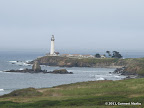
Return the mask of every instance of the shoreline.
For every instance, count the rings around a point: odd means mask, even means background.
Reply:
[[[94,68],[110,68],[115,69],[124,67],[126,65],[122,65],[123,63],[122,64],[120,63],[121,66],[114,66],[116,65],[112,63],[110,66],[106,66],[109,64],[105,63],[107,60],[108,59],[99,59],[97,60],[102,60],[103,61],[102,64],[99,65],[98,63],[99,66],[88,65],[86,66],[82,65],[78,66],[78,64],[76,67],[81,67]],[[136,75],[130,74],[132,75],[128,74],[125,74],[123,75],[127,77],[120,80],[133,79],[142,78],[144,77]],[[62,66],[57,65],[55,66],[64,67],[74,67],[76,66],[69,66],[71,65],[67,66],[68,65]],[[47,64],[44,63],[44,64],[40,62],[41,66],[42,65],[49,66]],[[42,58],[38,58],[35,60],[40,59]],[[63,61],[63,60],[64,59],[60,60]],[[53,66],[55,65],[54,63]],[[68,83],[71,84],[73,83]],[[92,60],[91,58],[90,60]],[[50,66],[51,66],[50,64],[49,67]],[[107,81],[109,81],[108,79]],[[76,83],[78,83],[77,81]],[[87,60],[87,59],[86,58],[86,60]],[[95,58],[95,60],[96,60],[96,59]],[[110,59],[109,58],[109,60],[110,60]],[[113,58],[113,60],[114,60],[114,59]],[[68,61],[68,63],[69,63],[69,62]],[[112,71],[112,73],[113,73],[113,72]],[[86,80],[86,82],[87,82],[87,81]],[[62,83],[62,85],[63,85],[63,84]],[[65,84],[64,83],[64,85],[65,85]],[[53,85],[53,87],[54,87],[54,86]],[[42,88],[41,87],[41,89],[42,89]]]
[[[91,81],[92,80],[88,80],[90,81],[79,81],[74,83],[87,82]],[[111,69],[109,68],[113,69],[117,69],[114,67],[109,67],[106,69]],[[52,88],[56,86],[51,86],[53,87],[44,87],[45,88]],[[18,72],[8,72],[9,73],[16,73]],[[96,81],[104,81],[102,80],[93,80]],[[57,86],[64,85],[66,84],[59,84],[61,85],[57,85]],[[96,68],[103,68],[101,67],[93,67]],[[104,79],[104,80],[111,81],[111,80]],[[38,89],[43,89],[43,87],[42,88],[35,88]],[[85,67],[88,68],[94,68],[92,67]],[[125,78],[121,79],[119,80],[124,80]],[[72,83],[66,83],[69,84],[74,84]],[[24,72],[20,72],[18,73],[23,73]],[[10,93],[13,92],[12,90]],[[113,70],[112,74],[114,72]],[[18,90],[20,89],[15,89]],[[26,71],[25,73],[27,73]],[[34,74],[33,72],[32,74]],[[2,96],[1,94],[0,96]],[[40,73],[40,72],[39,71],[39,73]],[[9,93],[8,92],[8,94],[9,94]],[[6,73],[7,73],[7,72],[6,72]]]
[[[39,88],[41,89],[29,88],[16,90],[6,95],[2,96],[0,96],[0,106],[7,105],[7,104],[11,105],[9,107],[13,106],[13,105],[18,107],[23,106],[26,108],[28,104],[29,105],[33,108],[37,107],[38,104],[40,108],[41,107],[44,106],[47,107],[65,107],[65,108],[72,105],[73,107],[71,108],[75,108],[76,106],[80,107],[85,106],[85,105],[89,108],[90,106],[87,106],[89,103],[92,106],[97,106],[106,107],[104,102],[112,102],[110,101],[117,102],[138,102],[144,104],[142,96],[144,95],[144,92],[142,92],[144,87],[143,82],[144,84],[144,79],[128,79],[130,80],[126,80],[112,81],[111,80],[97,81],[79,82],[70,84],[65,84],[48,88]],[[134,106],[130,106],[128,107],[132,107]],[[136,108],[137,106],[133,107]],[[138,85],[141,84],[141,86]]]
[[[128,77],[117,80],[109,80],[105,79],[101,80],[95,80],[84,81],[80,81],[72,83],[61,84],[59,85],[48,87],[44,87],[40,88],[32,87],[33,88],[37,89],[35,90],[44,89],[53,88],[59,86],[69,85],[79,83],[83,83],[84,82],[85,83],[93,81],[95,82],[96,81],[96,82],[103,81],[120,81],[130,79],[137,79],[138,77],[132,75],[130,76],[124,75],[122,76],[126,76]],[[17,90],[26,89],[30,87],[26,87],[26,88],[17,89],[5,94],[0,95],[0,97],[4,95],[10,94],[12,92]],[[3,93],[5,91],[3,88]],[[9,72],[12,73],[14,72]],[[113,72],[112,71],[112,73],[113,73]],[[120,74],[120,76],[121,76],[121,75]]]
[[[40,65],[52,66],[67,67],[86,67],[103,68],[119,68],[126,67],[125,72],[122,73],[125,75],[135,75],[144,76],[144,66],[143,61],[144,63],[144,58],[129,58],[125,59],[109,58],[100,58],[102,59],[96,58],[80,58],[82,59],[77,58],[73,58],[57,56],[45,56],[38,58],[30,62],[31,65],[34,61],[38,61]]]

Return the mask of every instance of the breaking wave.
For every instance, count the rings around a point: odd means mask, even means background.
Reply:
[[[105,78],[101,77],[99,78],[95,79],[97,80],[107,80]]]
[[[8,61],[12,64],[23,66],[30,66],[32,64],[27,64],[32,60],[29,60],[25,61]]]
[[[2,91],[4,91],[4,89],[0,89],[0,93]]]

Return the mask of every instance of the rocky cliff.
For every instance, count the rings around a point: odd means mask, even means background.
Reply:
[[[56,66],[65,67],[91,67],[108,68],[115,68],[126,67],[123,73],[123,74],[127,75],[125,74],[131,74],[136,75],[136,74],[140,75],[144,75],[144,58],[137,58],[123,59],[107,58],[102,59],[96,58],[71,58],[67,57],[53,56],[43,56],[45,57],[38,58],[30,63],[33,63],[34,61],[38,61],[40,64],[41,65]]]
[[[107,58],[103,59],[93,58],[70,58],[66,57],[54,56],[43,56],[45,57],[38,58],[30,63],[33,63],[34,61],[38,61],[40,64],[41,65],[58,66],[63,67],[122,67],[127,65],[128,64],[124,61],[126,60],[121,59]]]

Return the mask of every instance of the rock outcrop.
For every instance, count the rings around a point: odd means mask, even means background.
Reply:
[[[45,57],[38,58],[35,60],[29,63],[32,64],[33,64],[34,61],[38,61],[40,64],[41,65],[55,66],[66,67],[98,67],[103,68],[112,67],[116,68],[115,67],[119,68],[117,67],[122,67],[126,65],[126,64],[125,60],[121,59],[116,59],[112,58],[104,59],[88,58],[71,58],[67,57],[55,56],[43,56]]]
[[[22,70],[12,70],[14,69],[10,70],[4,72],[11,72],[24,73],[47,73],[47,70],[33,71],[35,70],[31,69],[26,68]]]
[[[47,72],[49,73],[58,74],[73,74],[73,72],[69,72],[65,69],[58,69],[60,70],[55,70],[51,72]]]
[[[21,70],[9,70],[4,72],[11,72],[24,73],[45,73],[46,75],[46,73],[59,74],[73,74],[73,72],[69,72],[65,69],[61,69],[47,72],[49,71],[45,70],[43,70],[37,71],[39,70],[34,71],[33,69],[26,69],[28,68]]]
[[[32,68],[32,69],[34,72],[38,72],[41,71],[41,67],[38,62],[39,61],[34,61]]]
[[[121,74],[125,73],[125,71],[126,67],[121,67],[123,68],[116,68],[116,70],[112,73]]]
[[[28,73],[42,73],[40,72],[45,73],[48,71],[46,70],[41,70],[41,66],[39,65],[38,61],[34,61],[32,68],[33,69],[24,68],[26,69],[18,70],[14,70],[4,71],[7,72],[15,72]]]

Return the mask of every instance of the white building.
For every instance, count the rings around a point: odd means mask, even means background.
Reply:
[[[92,55],[82,55],[83,58],[94,58],[94,56]]]
[[[51,44],[50,55],[55,55],[55,49],[54,45],[56,44],[54,44],[55,38],[54,40],[54,35],[52,35],[51,40]]]
[[[102,55],[101,54],[101,58],[106,58],[106,56]]]

